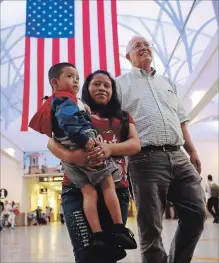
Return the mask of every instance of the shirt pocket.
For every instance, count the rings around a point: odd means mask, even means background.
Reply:
[[[170,89],[169,88],[166,92],[168,100],[168,102],[171,108],[175,111],[179,110],[178,109],[178,98],[174,91]]]

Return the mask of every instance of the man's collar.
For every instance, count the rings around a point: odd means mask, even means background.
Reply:
[[[143,69],[135,67],[132,67],[131,72],[132,72],[137,75],[141,76],[148,75],[154,77],[155,73],[156,75],[156,71],[152,66],[151,68],[151,72],[148,73]]]

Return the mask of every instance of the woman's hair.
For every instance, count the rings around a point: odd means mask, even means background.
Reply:
[[[123,141],[127,140],[129,131],[129,122],[128,113],[124,111],[121,110],[121,105],[118,99],[118,97],[116,89],[116,85],[115,81],[107,71],[103,70],[98,70],[94,72],[90,74],[89,74],[85,80],[82,90],[82,100],[87,104],[88,104],[91,109],[94,113],[99,113],[100,117],[109,118],[109,119],[112,125],[112,119],[114,118],[118,118],[121,122],[122,128],[121,126],[121,131],[120,135],[121,141]],[[108,104],[104,105],[97,104],[92,98],[90,95],[89,90],[89,86],[91,82],[95,75],[97,75],[98,74],[103,74],[107,76],[110,80],[112,85],[112,96]]]

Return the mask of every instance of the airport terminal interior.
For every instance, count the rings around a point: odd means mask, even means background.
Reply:
[[[196,248],[191,262],[207,263],[219,261],[219,218],[213,218],[208,208],[208,175],[212,176],[214,185],[219,185],[218,149],[219,123],[218,97],[219,75],[219,42],[218,38],[219,18],[219,1],[215,0],[147,0],[32,0],[14,1],[0,0],[1,16],[1,159],[0,190],[1,205],[0,262],[75,262],[73,251],[62,209],[62,185],[64,170],[60,160],[47,149],[48,137],[29,128],[28,123],[42,102],[39,96],[52,95],[47,76],[48,68],[58,62],[74,62],[79,72],[81,89],[86,77],[90,72],[101,68],[104,62],[101,57],[105,51],[105,67],[114,77],[128,73],[132,67],[126,56],[126,46],[133,36],[142,36],[150,42],[153,54],[152,65],[157,74],[170,79],[176,86],[177,94],[180,98],[190,119],[188,129],[202,164],[201,183],[205,196],[207,218],[204,229]],[[130,198],[128,210],[127,226],[134,233],[138,246],[136,250],[127,250],[127,256],[118,262],[129,263],[142,263],[139,240],[136,203]],[[163,227],[162,238],[167,254],[178,223],[178,217],[172,203],[168,202],[163,217]],[[86,50],[85,40],[90,40],[89,50]],[[90,58],[90,68],[87,64],[87,54]],[[15,206],[14,212],[7,208]],[[11,212],[14,217],[14,224],[11,220]],[[89,27],[84,24],[87,20]],[[89,19],[82,19],[83,15]],[[39,88],[39,81],[43,88]]]

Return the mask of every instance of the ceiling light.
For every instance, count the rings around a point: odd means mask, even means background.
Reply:
[[[11,148],[6,148],[5,151],[6,153],[13,157],[15,157],[15,149]]]
[[[218,131],[219,129],[219,122],[216,120],[212,120],[214,121],[209,121],[208,124],[209,125],[214,129]]]
[[[194,91],[191,97],[190,97],[192,101],[192,107],[194,108],[200,101],[203,97],[206,91]]]

